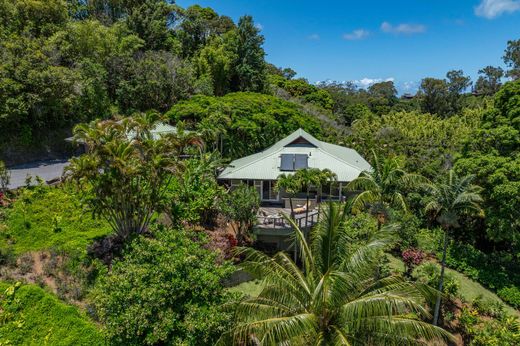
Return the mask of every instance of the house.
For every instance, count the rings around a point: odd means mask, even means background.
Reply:
[[[291,174],[300,169],[311,168],[328,169],[335,173],[338,181],[322,188],[322,199],[341,200],[345,193],[344,188],[346,184],[359,176],[362,171],[370,170],[371,166],[358,152],[352,149],[320,141],[302,129],[298,130],[261,152],[235,160],[218,176],[219,180],[227,184],[232,188],[241,184],[247,184],[257,189],[264,204],[281,204],[288,208],[288,195],[282,191],[276,191],[276,181],[280,174]],[[315,188],[311,190],[313,204],[316,203],[318,192]],[[305,197],[303,193],[296,197],[296,203],[302,202]]]

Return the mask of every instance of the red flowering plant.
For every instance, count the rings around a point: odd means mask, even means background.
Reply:
[[[0,192],[0,207],[6,207],[8,206],[8,202],[9,202],[5,194],[1,191]]]
[[[411,248],[404,250],[402,253],[402,259],[405,265],[406,270],[405,272],[405,276],[410,277],[414,268],[422,263],[422,262],[425,258],[425,253],[422,251],[418,249],[412,248]]]

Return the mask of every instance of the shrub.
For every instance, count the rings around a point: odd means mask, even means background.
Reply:
[[[494,317],[502,317],[504,314],[504,305],[498,301],[484,300],[482,295],[478,295],[472,302],[472,306],[480,313],[478,314]]]
[[[520,324],[517,318],[511,317],[500,319],[501,320],[493,320],[484,322],[482,326],[480,326],[474,330],[470,344],[472,346],[516,346],[520,344]]]
[[[126,345],[130,344],[149,345],[165,344],[186,345],[212,345],[230,323],[231,314],[223,311],[220,306],[230,298],[221,284],[222,279],[230,274],[234,270],[227,264],[215,265],[217,254],[203,248],[199,242],[203,234],[180,230],[159,228],[152,233],[156,238],[137,237],[127,248],[122,259],[115,260],[109,273],[101,277],[90,297],[96,314],[104,325],[107,337],[112,344]]]
[[[409,277],[411,277],[412,272],[415,267],[421,264],[425,257],[425,255],[421,250],[410,248],[411,249],[404,250],[402,253],[402,259],[405,265],[406,269],[405,275]]]
[[[414,276],[418,281],[426,284],[434,288],[438,288],[439,284],[440,276],[440,266],[434,263],[429,262],[418,266],[414,272]],[[460,286],[457,280],[449,273],[445,273],[443,285],[443,293],[453,296],[457,295]]]
[[[520,290],[518,287],[514,286],[508,286],[510,287],[505,287],[497,291],[499,297],[512,306],[518,309],[520,308]]]

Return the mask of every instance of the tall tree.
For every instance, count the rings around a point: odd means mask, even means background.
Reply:
[[[267,345],[330,345],[419,343],[425,341],[440,342],[452,339],[449,333],[420,320],[429,316],[423,305],[424,301],[433,298],[430,290],[423,286],[406,281],[399,277],[374,278],[380,252],[393,243],[393,228],[386,227],[372,234],[369,240],[355,248],[351,247],[351,231],[346,223],[349,213],[336,203],[329,203],[322,220],[311,232],[310,243],[303,233],[295,224],[295,241],[301,251],[301,268],[286,253],[282,252],[270,257],[252,248],[241,249],[245,259],[241,266],[265,282],[264,288],[258,296],[239,301],[236,310],[237,321],[232,329],[220,339],[220,344],[246,344],[253,343]]]
[[[369,85],[368,91],[372,96],[386,99],[390,101],[395,101],[397,98],[397,91],[396,89],[393,81],[387,81],[383,82],[375,83],[370,86]]]
[[[508,76],[515,80],[520,78],[520,39],[516,40],[511,40],[507,42],[507,47],[504,53],[503,59],[506,65],[510,68],[507,72],[507,76]]]
[[[231,38],[232,44],[235,55],[232,65],[234,69],[231,81],[231,86],[233,90],[242,91],[246,91],[261,92],[265,90],[266,84],[266,64],[264,59],[265,53],[263,48],[264,38],[260,33],[260,29],[255,25],[252,16],[244,16],[239,19],[238,26]]]
[[[429,184],[425,185],[430,195],[425,211],[430,214],[435,221],[440,225],[444,232],[443,254],[441,264],[441,271],[438,290],[442,293],[446,260],[446,256],[449,234],[459,228],[461,219],[465,215],[473,215],[483,213],[480,205],[483,201],[480,195],[481,188],[472,184],[475,177],[471,175],[462,177],[458,177],[453,170],[450,170],[445,180],[437,184]],[[435,306],[433,324],[437,326],[440,311],[441,297],[439,292]]]
[[[146,48],[153,50],[168,49],[172,49],[171,28],[177,19],[176,6],[172,4],[173,0],[124,0],[127,12],[126,22],[129,28],[144,40]]]
[[[449,93],[450,111],[452,113],[457,113],[462,109],[461,96],[467,88],[471,86],[472,82],[470,76],[465,76],[463,70],[452,70],[447,72],[446,76],[447,78],[447,84]]]
[[[228,31],[234,29],[235,25],[229,17],[223,16],[219,16],[213,9],[208,7],[204,8],[199,5],[192,5],[182,12],[182,20],[176,32],[180,39],[182,46],[182,53],[184,57],[190,57],[205,46],[214,35],[221,35]]]
[[[447,82],[443,79],[428,78],[423,79],[420,85],[419,94],[421,98],[421,105],[422,111],[432,114],[436,114],[443,117],[448,115],[451,111],[449,99],[449,91]]]
[[[493,95],[500,89],[501,85],[501,80],[504,75],[504,70],[500,67],[486,66],[486,67],[478,71],[479,77],[475,84],[475,92],[480,95]]]

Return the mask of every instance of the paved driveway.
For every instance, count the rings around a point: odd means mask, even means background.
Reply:
[[[64,169],[68,165],[68,160],[51,160],[47,161],[42,161],[34,162],[12,167],[9,169],[11,176],[9,187],[11,189],[17,188],[25,185],[25,180],[28,175],[34,178],[38,176],[45,181],[49,181],[61,177]]]

